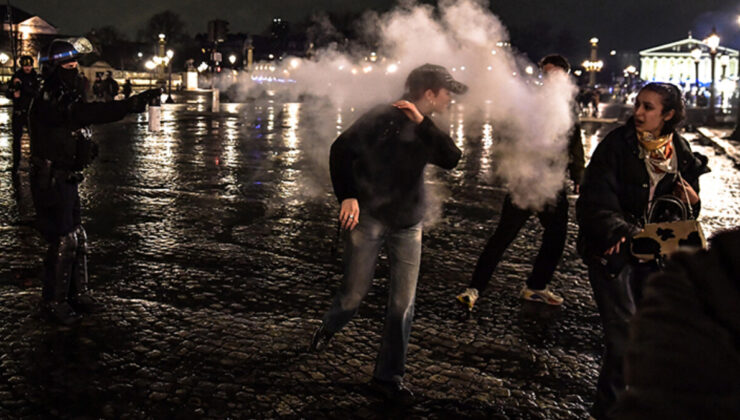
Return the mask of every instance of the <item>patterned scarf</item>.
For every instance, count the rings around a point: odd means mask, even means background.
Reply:
[[[666,173],[676,174],[677,170],[677,158],[672,144],[673,132],[656,138],[650,133],[637,131],[637,136],[640,147],[640,157],[644,160],[650,177],[651,191],[651,198],[655,187]]]

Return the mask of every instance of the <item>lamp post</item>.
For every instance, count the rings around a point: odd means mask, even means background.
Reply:
[[[697,98],[699,90],[699,65],[702,53],[701,49],[699,47],[695,47],[690,53],[694,61],[695,65],[695,81],[696,93],[694,96],[694,106],[697,102]]]
[[[172,59],[174,55],[173,49],[172,51],[171,49],[166,52],[166,62],[168,66],[168,96],[165,102],[169,104],[174,103],[171,93],[172,89]]]
[[[595,37],[590,39],[591,51],[589,60],[584,61],[583,66],[589,73],[589,87],[595,87],[596,73],[602,69],[603,65],[603,61],[597,59],[597,48],[599,40]]]
[[[709,46],[711,59],[711,83],[710,94],[709,115],[707,120],[707,124],[712,125],[716,123],[715,112],[716,89],[715,88],[715,78],[716,56],[720,41],[720,37],[716,32],[716,28],[713,28],[712,32],[704,42]]]

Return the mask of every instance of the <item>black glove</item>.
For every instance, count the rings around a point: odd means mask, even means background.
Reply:
[[[134,113],[140,113],[146,111],[146,105],[151,103],[152,101],[159,100],[162,92],[161,88],[156,88],[147,90],[139,94],[133,96],[127,99],[128,108],[129,112]]]

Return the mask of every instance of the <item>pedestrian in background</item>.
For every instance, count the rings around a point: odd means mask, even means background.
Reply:
[[[38,93],[39,87],[39,76],[33,68],[34,61],[32,57],[25,55],[20,58],[21,68],[13,74],[10,80],[6,95],[13,102],[12,125],[12,164],[11,171],[15,175],[20,167],[21,155],[21,142],[23,134],[23,129],[27,126],[28,120],[28,111],[32,101]]]

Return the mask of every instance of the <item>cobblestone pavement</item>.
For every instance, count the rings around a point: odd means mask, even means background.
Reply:
[[[517,295],[536,252],[541,230],[532,220],[512,246],[471,318],[454,305],[454,297],[467,283],[479,251],[497,223],[504,190],[488,180],[491,142],[474,135],[456,139],[464,149],[464,161],[452,173],[433,173],[432,189],[445,200],[441,215],[425,232],[422,264],[406,379],[420,400],[409,409],[389,406],[367,388],[378,346],[387,291],[388,263],[381,257],[375,284],[355,318],[333,341],[326,353],[307,354],[307,344],[340,281],[339,258],[334,253],[336,207],[326,173],[326,150],[334,134],[325,135],[310,112],[298,104],[258,102],[243,105],[225,104],[219,114],[206,113],[193,104],[164,107],[163,133],[149,134],[141,116],[95,129],[101,144],[101,156],[87,173],[82,191],[85,222],[92,250],[90,261],[91,281],[109,310],[68,329],[49,325],[37,316],[43,243],[28,225],[32,215],[26,171],[21,173],[18,202],[14,198],[9,172],[2,172],[0,184],[0,418],[367,418],[390,417],[431,418],[586,418],[599,365],[601,329],[584,268],[574,251],[575,225],[570,223],[568,245],[552,285],[566,298],[562,309],[520,302]],[[711,156],[714,172],[703,179],[704,221],[710,231],[739,224],[740,200],[737,172],[729,161],[707,146],[695,146]],[[9,108],[1,108],[0,170],[10,166]],[[345,112],[338,121],[353,119]],[[332,121],[337,115],[320,116]]]

